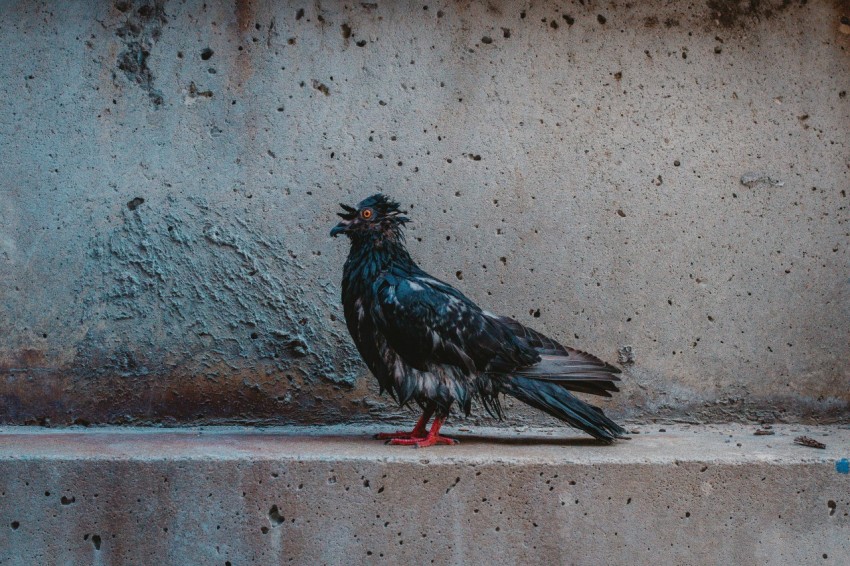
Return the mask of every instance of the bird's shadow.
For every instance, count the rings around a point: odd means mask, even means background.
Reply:
[[[461,435],[450,435],[464,444],[491,444],[517,446],[534,445],[577,446],[607,446],[609,443],[591,438],[561,437],[535,436],[493,436],[474,434],[465,434]]]
[[[591,438],[569,437],[529,436],[505,436],[474,434],[453,433],[447,431],[446,436],[458,440],[461,445],[477,444],[482,445],[525,446],[591,446],[601,447],[610,446],[610,443]]]

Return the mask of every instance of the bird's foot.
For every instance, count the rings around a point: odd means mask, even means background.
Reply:
[[[428,434],[427,424],[434,412],[434,408],[432,404],[424,410],[423,414],[414,426],[413,430],[409,432],[405,431],[399,431],[388,433],[378,433],[374,435],[375,439],[385,440],[404,439],[410,439],[415,438],[420,439],[424,439]],[[439,428],[435,432],[439,430]]]
[[[416,437],[412,436],[405,438],[394,438],[389,440],[387,444],[394,445],[413,446],[417,448],[423,448],[438,445],[454,445],[459,444],[458,440],[440,435],[430,435],[430,434],[424,437]]]

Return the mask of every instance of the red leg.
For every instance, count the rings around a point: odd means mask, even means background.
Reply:
[[[425,437],[427,433],[427,425],[435,410],[434,405],[427,405],[422,415],[411,432],[400,431],[389,433],[379,433],[375,435],[376,439],[388,440],[399,439],[405,439],[416,438],[421,439]]]
[[[458,440],[451,438],[439,435],[439,431],[446,417],[435,417],[435,418],[430,430],[426,437],[397,438],[390,440],[389,444],[396,445],[411,445],[418,448],[422,448],[441,444],[450,445],[458,444]]]

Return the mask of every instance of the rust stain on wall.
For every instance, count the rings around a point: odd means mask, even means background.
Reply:
[[[248,36],[249,32],[253,27],[255,18],[253,0],[236,0],[235,4],[236,30],[236,41],[238,46],[238,53],[236,57],[236,65],[234,68],[235,77],[230,82],[235,84],[236,88],[240,90],[244,89],[246,83],[253,74],[252,50],[255,44],[249,40]]]
[[[236,0],[235,5],[235,11],[237,27],[238,30],[243,33],[249,29],[249,27],[253,25],[254,13],[254,9],[252,0]]]

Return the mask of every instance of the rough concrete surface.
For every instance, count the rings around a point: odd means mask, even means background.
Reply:
[[[121,429],[49,431],[23,427],[0,428],[0,565],[69,564],[398,564],[845,564],[850,551],[850,477],[835,464],[850,455],[850,428],[776,426],[772,436],[752,436],[757,427],[731,426],[644,428],[631,440],[604,447],[557,431],[533,429],[520,434],[490,429],[457,432],[461,445],[420,450],[388,446],[367,437],[374,429],[253,429],[135,430]],[[794,445],[791,440],[802,433],[827,443],[824,451]]]
[[[577,347],[626,363],[623,394],[605,407],[620,419],[847,421],[850,416],[850,279],[848,273],[850,86],[850,4],[836,1],[580,2],[220,2],[140,0],[65,3],[1,0],[0,22],[0,423],[78,423],[331,422],[364,421],[398,413],[378,397],[346,335],[337,298],[346,243],[327,237],[339,201],[352,203],[379,189],[395,196],[411,211],[410,249],[423,266],[484,305]],[[515,407],[515,419],[532,418]]]

